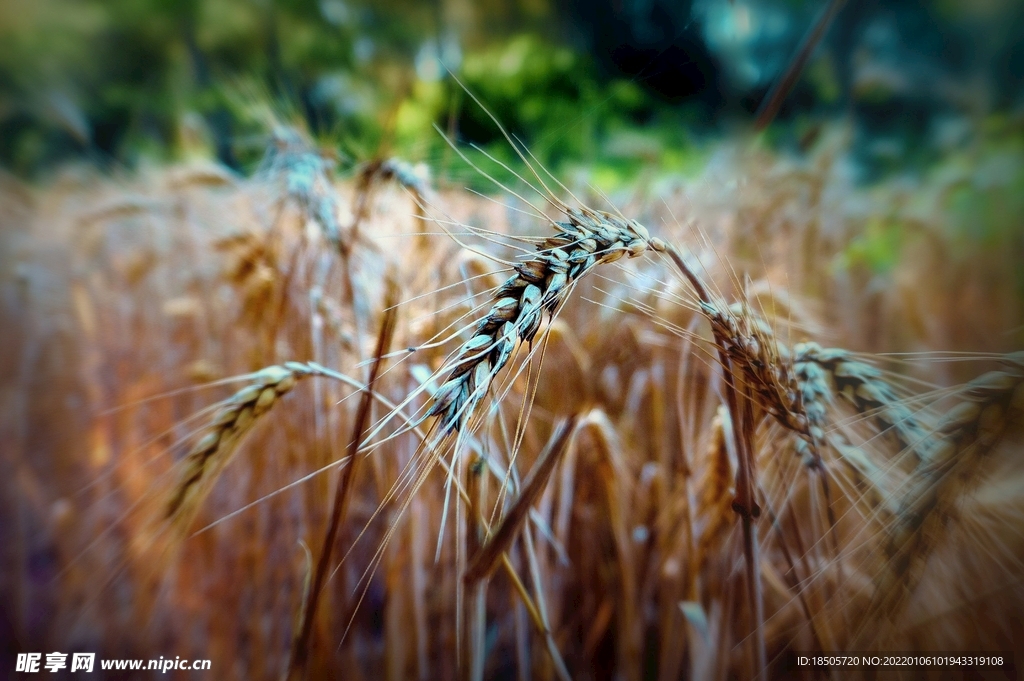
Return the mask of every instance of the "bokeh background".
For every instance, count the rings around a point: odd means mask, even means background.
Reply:
[[[284,491],[282,485],[343,457],[354,416],[348,388],[322,382],[296,388],[245,445],[201,509],[195,526],[226,521],[180,546],[172,561],[145,545],[161,538],[140,516],[161,504],[205,412],[239,386],[216,384],[285,360],[310,358],[358,377],[381,311],[385,265],[395,266],[408,304],[400,344],[418,345],[463,313],[466,272],[487,282],[494,265],[423,222],[423,197],[438,217],[506,234],[549,234],[548,228],[458,153],[519,192],[523,167],[495,119],[575,193],[596,207],[615,205],[666,239],[692,249],[729,300],[772,298],[778,336],[865,352],[932,426],[954,401],[945,389],[1004,366],[995,357],[1024,347],[1024,8],[1020,0],[571,0],[374,0],[3,0],[0,17],[0,677],[17,651],[93,650],[110,657],[209,656],[215,678],[278,679],[285,669],[308,564],[299,542],[317,552],[332,491],[328,476]],[[557,416],[589,408],[590,424],[536,506],[540,567],[559,649],[577,678],[735,678],[747,675],[750,616],[743,604],[738,532],[714,370],[683,330],[704,329],[695,311],[672,303],[687,291],[649,258],[586,285],[559,321],[518,471],[525,476]],[[337,549],[354,552],[326,593],[317,623],[312,678],[452,678],[456,672],[459,533],[451,530],[434,560],[446,503],[443,476],[432,476],[403,519],[381,501],[413,453],[410,437],[369,460]],[[885,624],[865,619],[879,647],[1023,650],[1024,472],[1019,421],[999,450],[962,475],[967,492],[947,535],[919,553],[926,572],[905,612]],[[768,638],[774,677],[788,678],[783,651],[853,646],[851,626],[886,561],[880,556],[889,526],[870,513],[855,518],[866,537],[833,570],[812,568],[827,541],[807,541],[805,582],[772,581]],[[487,678],[555,678],[545,641],[533,632],[507,578],[490,583]],[[880,489],[898,488],[897,451],[863,417],[837,409],[831,415],[879,473]],[[775,456],[790,441],[766,438],[759,448],[766,487],[784,492],[813,478],[797,456]],[[390,373],[386,393],[397,402],[439,366],[447,350],[433,348]],[[393,519],[399,528],[352,621],[349,601]],[[756,124],[768,95],[801,55],[809,56],[769,125]],[[811,533],[827,524],[806,484],[785,512]],[[764,517],[766,569],[795,580],[782,555],[792,535],[774,532]],[[854,502],[870,501],[842,460],[829,461]],[[839,10],[819,41],[807,41],[813,25],[828,8]],[[821,603],[810,625],[794,594],[806,592]],[[719,638],[710,646],[695,638],[696,612]],[[517,385],[504,406],[513,421],[527,392]],[[331,240],[330,231],[361,236],[348,254]],[[822,621],[836,636],[816,643],[808,633]],[[521,544],[513,562],[527,573]]]
[[[699,170],[708,139],[742,132],[827,3],[804,0],[467,1],[249,0],[8,0],[0,10],[0,164],[23,176],[38,177],[66,159],[87,159],[103,167],[207,154],[238,170],[251,169],[263,150],[264,123],[252,114],[256,104],[268,104],[303,121],[314,135],[330,140],[344,161],[353,163],[387,150],[415,161],[439,161],[446,145],[432,129],[435,124],[458,139],[499,148],[497,130],[452,82],[450,69],[540,158],[558,170],[584,168],[598,182],[626,181],[645,171],[683,172]],[[855,125],[858,169],[865,181],[911,169],[919,172],[982,135],[1021,129],[1024,8],[1012,0],[963,3],[950,0],[847,1],[805,67],[768,135],[772,144],[798,150],[812,144],[820,123],[844,115]]]

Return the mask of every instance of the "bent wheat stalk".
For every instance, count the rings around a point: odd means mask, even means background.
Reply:
[[[575,432],[577,423],[579,419],[577,415],[572,415],[557,426],[547,445],[541,453],[522,486],[522,490],[509,511],[501,520],[497,529],[493,531],[480,548],[470,556],[463,578],[466,583],[472,585],[486,577],[494,569],[502,555],[507,552],[520,529],[529,511],[548,482],[551,472],[560,459]]]

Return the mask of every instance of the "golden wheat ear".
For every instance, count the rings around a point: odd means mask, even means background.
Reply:
[[[209,493],[218,476],[233,458],[245,436],[254,429],[259,419],[268,413],[300,380],[312,376],[330,376],[313,363],[288,362],[267,367],[253,374],[250,384],[235,393],[215,415],[208,426],[208,431],[191,449],[181,464],[182,470],[165,507],[164,517],[183,532],[187,530],[205,496]]]

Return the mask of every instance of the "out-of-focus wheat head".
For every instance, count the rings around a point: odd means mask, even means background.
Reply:
[[[938,211],[923,215],[898,194],[858,190],[842,175],[842,139],[800,164],[762,154],[721,152],[701,179],[628,214],[555,204],[545,222],[521,216],[540,209],[505,194],[505,206],[456,190],[433,190],[397,160],[368,165],[351,181],[341,181],[298,131],[280,129],[259,172],[247,180],[207,166],[183,166],[110,179],[70,170],[37,190],[3,177],[3,388],[2,595],[18,650],[94,650],[107,657],[208,657],[222,678],[281,678],[330,509],[332,485],[345,453],[383,305],[384,272],[394,265],[403,292],[395,348],[376,386],[369,437],[335,551],[340,567],[324,589],[313,632],[309,676],[416,678],[705,678],[748,677],[757,663],[749,641],[759,627],[771,676],[787,676],[793,651],[973,649],[1024,651],[1020,619],[1024,470],[1020,458],[1021,360],[1017,354],[1022,305],[1003,249],[953,250]],[[741,524],[735,508],[737,422],[724,397],[731,385],[751,403],[762,623],[746,589]],[[886,285],[837,261],[870,221],[902,211],[923,235],[904,250]],[[668,243],[708,289],[709,305],[660,253]],[[468,565],[499,535],[488,569],[463,582]],[[560,421],[572,414],[572,435],[546,448]],[[527,477],[539,456],[546,479]],[[722,372],[721,348],[735,371]]]

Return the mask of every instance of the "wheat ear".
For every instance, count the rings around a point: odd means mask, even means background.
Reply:
[[[848,351],[837,348],[821,348],[817,343],[801,343],[794,346],[794,358],[800,372],[809,379],[805,384],[819,394],[826,392],[839,396],[861,414],[870,414],[881,432],[890,432],[895,436],[902,450],[906,450],[912,457],[911,467],[915,469],[926,464],[934,456],[932,439],[929,435],[930,428],[923,418],[906,406],[877,368],[855,357]]]
[[[300,379],[314,375],[324,375],[317,365],[311,363],[287,362],[283,365],[268,366],[254,374],[251,383],[234,394],[216,414],[209,424],[209,430],[188,453],[182,464],[183,469],[166,507],[165,516],[175,522],[187,522],[214,480],[231,459],[243,437],[252,430],[258,418],[267,413]]]
[[[858,413],[871,415],[881,432],[892,432],[902,449],[912,454],[907,485],[898,502],[882,498],[880,503],[891,522],[882,548],[888,558],[886,571],[880,577],[874,603],[868,612],[868,622],[878,615],[893,616],[917,583],[921,570],[946,525],[976,463],[999,442],[1009,425],[1020,418],[1024,403],[1024,353],[1008,354],[1003,360],[1006,369],[981,375],[956,392],[959,401],[933,426],[905,405],[877,368],[852,356],[848,351],[835,348],[824,349],[813,343],[802,343],[793,348],[797,371],[805,392],[805,402],[830,403],[835,394],[851,405]],[[858,473],[869,479],[877,477],[878,471],[852,446],[847,457]]]
[[[818,409],[812,414],[807,412],[803,390],[788,348],[776,340],[770,326],[741,302],[728,305],[711,301],[701,301],[701,307],[722,347],[740,370],[758,399],[759,406],[775,418],[782,426],[801,435],[815,447],[824,437],[824,412]]]
[[[541,325],[543,311],[553,314],[570,293],[574,284],[599,264],[613,262],[624,256],[638,257],[648,249],[663,250],[665,245],[658,239],[651,239],[643,226],[600,211],[564,208],[569,221],[554,223],[559,232],[537,246],[538,253],[515,265],[516,273],[494,292],[492,305],[487,315],[478,321],[473,337],[463,345],[446,367],[448,378],[435,394],[427,416],[438,416],[442,436],[462,429],[472,416],[495,376],[508,362],[518,342],[531,343]]]
[[[410,192],[416,205],[416,213],[422,223],[425,216],[424,209],[433,201],[433,194],[428,179],[420,174],[415,167],[397,157],[393,157],[385,160],[374,160],[364,164],[357,175],[352,221],[348,231],[349,240],[354,241],[358,239],[361,224],[368,218],[371,206],[370,201],[373,187],[377,181],[393,180]]]
[[[879,585],[876,611],[891,616],[914,588],[930,552],[948,524],[958,500],[962,496],[979,460],[992,451],[1012,424],[1020,419],[1024,408],[1024,351],[1004,357],[1005,370],[989,372],[969,382],[957,394],[961,400],[942,417],[932,434],[931,458],[917,470],[910,487],[898,507],[895,524],[890,531],[883,547],[889,559],[888,568]]]
[[[279,125],[273,132],[273,143],[269,146],[261,166],[273,176],[283,178],[286,192],[321,229],[330,244],[345,256],[351,248],[350,238],[343,232],[338,222],[338,204],[330,177],[333,162],[324,158],[311,147],[297,130]]]

